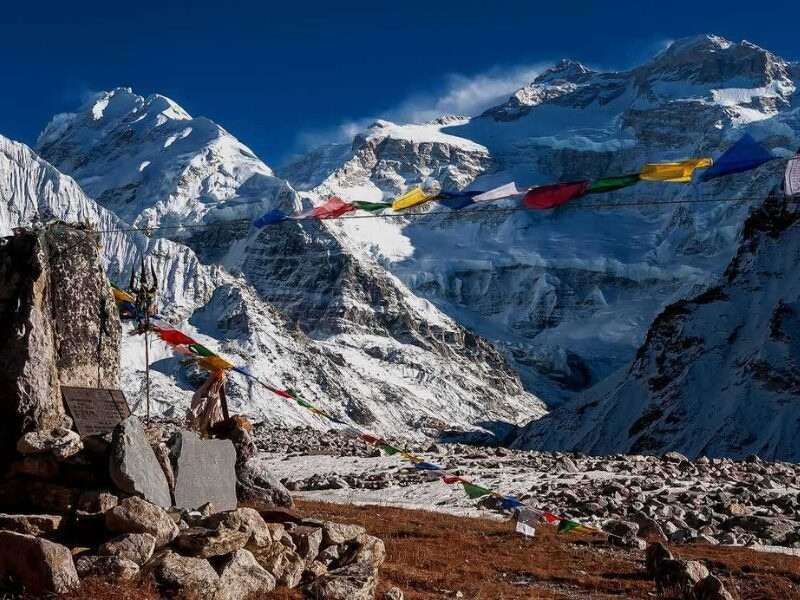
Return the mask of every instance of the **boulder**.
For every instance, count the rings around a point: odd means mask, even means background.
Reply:
[[[274,576],[280,585],[290,588],[296,587],[300,583],[305,567],[305,561],[295,551],[279,542],[274,542],[269,545],[252,551],[258,563]]]
[[[660,593],[667,590],[676,588],[685,593],[690,593],[698,582],[709,575],[709,571],[703,564],[696,561],[688,561],[673,559],[666,559],[659,562],[654,576],[657,591]]]
[[[119,536],[101,545],[98,550],[98,554],[102,556],[115,556],[132,562],[140,566],[145,564],[152,556],[155,550],[156,544],[156,540],[154,536],[148,533],[131,533]]]
[[[118,505],[119,501],[118,497],[112,494],[106,492],[90,491],[81,493],[77,502],[77,509],[89,513],[104,513]]]
[[[353,524],[344,524],[328,521],[323,523],[323,546],[326,547],[332,545],[344,544],[355,540],[361,535],[365,533],[365,529],[361,526]]]
[[[34,594],[57,593],[66,593],[78,587],[79,580],[70,550],[64,546],[34,536],[7,531],[0,531],[0,574],[12,577],[21,584],[28,593]]]
[[[134,496],[124,500],[117,506],[105,513],[105,520],[107,528],[114,533],[150,533],[155,539],[157,548],[163,546],[174,540],[178,533],[178,526],[163,509],[140,498]]]
[[[243,507],[235,510],[212,514],[204,520],[204,526],[213,529],[223,528],[241,532],[248,535],[247,546],[265,546],[274,540],[269,527],[259,513],[255,509]]]
[[[6,514],[0,513],[0,530],[5,530],[40,537],[49,537],[56,533],[62,525],[63,516],[54,515],[32,515]]]
[[[101,578],[107,581],[122,580],[133,580],[139,573],[139,565],[129,560],[115,556],[103,556],[83,555],[77,559],[75,566],[78,574],[81,578],[92,577],[96,577]]]
[[[222,564],[219,570],[219,585],[216,600],[245,600],[249,598],[263,597],[263,595],[272,591],[276,586],[276,579],[257,562],[252,553],[241,548],[229,556]]]
[[[740,528],[761,538],[773,543],[781,544],[789,535],[793,534],[798,525],[796,521],[783,518],[751,515],[745,515],[743,516],[735,516],[728,519],[721,525],[723,529],[729,530],[735,527]]]
[[[352,552],[342,560],[342,564],[348,564],[363,563],[368,565],[376,570],[382,565],[385,560],[386,554],[385,546],[382,540],[376,537],[366,534],[361,534],[354,543]]]
[[[733,600],[732,596],[725,588],[721,581],[713,575],[709,575],[697,583],[693,589],[694,600]]]
[[[142,569],[142,573],[153,580],[163,596],[174,597],[191,598],[195,600],[213,600],[217,593],[219,582],[219,576],[208,561],[201,558],[185,557],[169,550],[164,550],[151,559]]]
[[[243,548],[247,544],[252,534],[248,531],[243,532],[222,527],[215,530],[199,527],[191,527],[180,531],[173,544],[181,553],[204,558],[229,554]]]
[[[632,522],[620,520],[612,520],[607,522],[603,527],[604,531],[620,537],[621,538],[636,537],[639,531],[639,525]]]
[[[383,600],[404,600],[404,596],[402,590],[396,587],[390,587],[385,593],[384,591]]]
[[[260,512],[269,511],[278,507],[291,508],[294,504],[289,491],[270,473],[265,461],[258,459],[252,459],[240,466],[237,473],[237,482],[236,491],[241,504],[254,508]],[[270,518],[262,514],[268,522]]]
[[[111,478],[116,486],[127,494],[140,496],[149,502],[168,509],[172,504],[170,489],[163,470],[150,444],[140,421],[137,417],[131,416],[119,423],[113,432],[112,447],[109,464]]]
[[[674,558],[672,554],[666,546],[660,542],[656,542],[649,545],[646,550],[645,559],[646,571],[651,578],[655,578],[655,576],[658,571],[661,562],[665,560],[671,560]]]
[[[323,537],[323,531],[321,527],[305,526],[300,525],[293,528],[289,533],[296,547],[297,553],[305,560],[309,561],[315,559],[319,552]]]
[[[24,455],[31,455],[49,453],[59,460],[64,460],[83,450],[83,444],[79,435],[75,432],[62,427],[57,427],[50,430],[31,431],[23,435],[17,442],[17,451]]]
[[[201,440],[195,432],[181,431],[176,435],[172,449],[175,475],[175,505],[181,508],[194,509],[211,502],[217,510],[232,510],[237,508],[236,479],[236,454],[233,444],[228,440]]]
[[[377,578],[377,572],[364,563],[357,563],[331,571],[312,582],[309,587],[311,597],[327,600],[374,600]]]

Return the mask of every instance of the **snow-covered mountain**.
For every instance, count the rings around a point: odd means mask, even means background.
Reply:
[[[746,222],[739,250],[727,268],[719,284],[690,299],[671,304],[658,315],[631,365],[585,394],[579,401],[529,425],[516,441],[518,446],[576,448],[595,453],[655,453],[675,449],[692,457],[703,455],[743,458],[754,453],[768,460],[800,461],[800,446],[797,435],[800,419],[800,284],[796,275],[800,252],[800,215],[797,204],[773,197],[750,215]]]
[[[401,219],[355,219],[335,224],[352,246],[376,258],[416,293],[434,303],[440,310],[502,347],[528,388],[554,406],[605,379],[632,359],[656,313],[672,301],[698,293],[719,276],[735,251],[736,241],[747,214],[779,180],[782,168],[775,163],[752,172],[704,184],[670,185],[646,183],[554,211],[458,213],[430,205],[420,212],[442,211],[439,215]],[[425,124],[403,126],[380,121],[348,145],[327,146],[279,171],[312,200],[333,193],[358,201],[387,198],[429,176],[438,178],[446,189],[484,189],[513,180],[520,186],[636,172],[643,162],[718,154],[747,130],[777,154],[794,154],[800,130],[796,85],[800,68],[749,42],[733,43],[713,35],[679,40],[644,65],[622,72],[599,72],[573,61],[561,61],[501,104],[474,118],[449,117]],[[717,198],[720,202],[651,206],[654,200]],[[642,207],[601,209],[581,205],[614,202],[642,202]]]
[[[440,429],[469,428],[481,422],[515,423],[543,412],[541,402],[526,392],[501,355],[489,344],[408,291],[404,285],[369,258],[350,254],[324,223],[296,223],[279,230],[254,230],[241,221],[275,207],[292,208],[301,205],[295,191],[226,131],[205,119],[194,119],[172,101],[159,96],[141,97],[122,87],[100,95],[74,113],[57,116],[39,138],[39,151],[90,193],[78,202],[91,207],[88,211],[116,218],[120,226],[161,227],[150,240],[140,235],[147,256],[156,263],[162,289],[167,291],[160,304],[166,315],[213,346],[219,339],[221,351],[262,378],[299,389],[322,405],[380,432],[435,435]],[[289,406],[236,374],[229,394],[235,407],[277,424],[304,422],[328,426],[298,407]],[[193,382],[163,347],[156,360],[158,409],[181,411],[189,401]],[[142,378],[141,339],[132,337],[126,345],[126,391],[140,399]],[[123,282],[139,254],[117,256],[114,244],[106,244],[107,260],[121,267],[110,272]],[[174,301],[175,290],[202,289],[203,293],[184,302]],[[48,165],[51,178],[66,180],[80,192],[77,184]],[[55,197],[50,210],[59,215],[61,202]],[[14,202],[20,201],[20,193],[10,193]]]

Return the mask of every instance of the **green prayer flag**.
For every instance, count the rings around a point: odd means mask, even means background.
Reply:
[[[463,488],[468,496],[472,499],[476,499],[491,493],[491,490],[482,487],[465,481],[462,481]]]
[[[385,443],[382,443],[378,445],[379,449],[383,450],[386,454],[390,456],[396,454],[401,450],[390,445]]]
[[[391,207],[391,204],[387,203],[376,202],[354,201],[352,204],[358,209],[363,210],[369,212],[377,212]]]
[[[640,177],[638,173],[628,175],[607,177],[596,180],[591,183],[585,193],[603,193],[615,191],[635,184],[640,181]]]
[[[570,520],[563,520],[559,522],[558,529],[558,533],[566,533],[572,531],[583,532],[587,532],[591,531],[589,528],[577,522]]]
[[[208,357],[216,356],[214,353],[204,346],[200,344],[189,344],[189,348],[196,353],[201,356]]]

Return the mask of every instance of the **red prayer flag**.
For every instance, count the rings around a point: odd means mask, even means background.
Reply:
[[[335,196],[330,196],[327,201],[313,210],[310,216],[313,218],[324,219],[330,219],[337,218],[347,213],[355,210],[355,206],[353,204],[346,202],[340,198]]]
[[[557,516],[553,514],[548,512],[544,512],[543,517],[548,524],[552,524],[560,522],[562,519]]]
[[[376,437],[366,433],[362,433],[359,437],[363,441],[370,444],[376,444],[379,440],[380,439]]]
[[[162,329],[158,331],[159,337],[164,341],[172,345],[186,345],[186,346],[197,343],[196,341],[177,330],[173,329],[166,330]]]
[[[523,199],[523,204],[526,208],[539,209],[550,209],[561,205],[575,198],[583,195],[586,191],[589,185],[589,181],[579,181],[577,182],[561,183],[536,187],[528,190]]]
[[[293,399],[293,396],[288,392],[283,390],[275,389],[272,392],[284,398]]]
[[[444,475],[441,479],[446,484],[453,484],[461,482],[461,478],[457,476],[448,475]]]

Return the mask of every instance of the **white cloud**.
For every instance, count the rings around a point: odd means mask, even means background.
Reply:
[[[307,150],[323,144],[348,141],[358,132],[362,131],[378,118],[400,123],[412,123],[428,121],[448,114],[474,116],[489,108],[505,101],[513,92],[532,81],[547,65],[538,64],[507,67],[497,67],[475,75],[450,74],[444,77],[442,85],[433,90],[413,93],[397,105],[361,118],[344,121],[329,128],[301,132],[296,138],[297,151]]]

